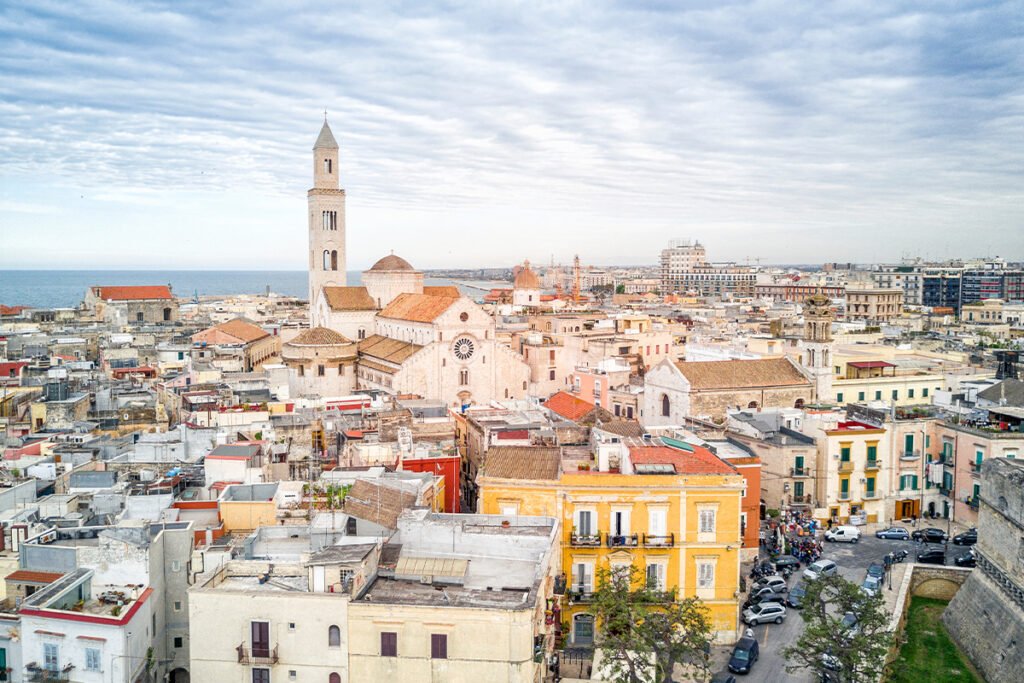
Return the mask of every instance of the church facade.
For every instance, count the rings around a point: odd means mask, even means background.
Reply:
[[[338,145],[326,120],[314,146],[314,186],[309,192],[309,245],[310,329],[330,330],[333,334],[305,335],[302,353],[285,354],[290,374],[303,376],[290,384],[301,389],[306,396],[327,396],[354,380],[354,390],[377,390],[388,394],[414,396],[443,401],[455,410],[495,400],[527,397],[530,369],[521,356],[496,339],[496,322],[484,309],[453,286],[425,287],[423,274],[401,257],[390,253],[363,272],[360,286],[348,286],[345,277],[345,191],[341,189],[338,173]],[[346,342],[354,344],[356,351],[354,374],[349,381],[339,381],[339,367],[349,365],[337,357],[341,348],[348,349]],[[332,381],[319,382],[317,373],[309,373],[309,357],[330,357],[333,367]],[[329,338],[331,348],[319,349],[307,342]]]

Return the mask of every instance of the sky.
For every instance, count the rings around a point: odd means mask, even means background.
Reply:
[[[904,257],[1024,259],[1024,12],[1020,1],[826,2],[777,1],[601,2],[151,2],[8,0],[0,4],[0,268],[305,269],[307,261],[306,192],[312,184],[312,147],[326,113],[341,149],[340,176],[347,193],[348,269],[362,269],[393,250],[420,268],[509,266],[522,260],[569,262],[576,253],[586,265],[653,264],[670,239],[699,239],[713,261],[777,263],[892,262]]]

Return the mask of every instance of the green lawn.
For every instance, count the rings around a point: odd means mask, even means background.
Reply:
[[[960,682],[965,683],[981,683],[982,679],[977,675],[951,639],[940,618],[948,603],[940,600],[918,597],[912,597],[905,626],[906,639],[894,664],[893,675],[889,678],[890,683],[918,683],[925,680],[931,683]]]

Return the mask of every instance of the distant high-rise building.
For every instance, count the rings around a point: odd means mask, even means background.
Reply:
[[[705,247],[696,241],[672,240],[666,249],[662,250],[660,259],[661,289],[663,294],[692,291],[696,292],[703,296],[716,296],[733,295],[753,297],[756,280],[756,274],[753,269],[732,264],[715,265],[707,262]]]

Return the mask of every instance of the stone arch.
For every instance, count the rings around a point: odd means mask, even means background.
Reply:
[[[173,669],[169,674],[169,683],[190,683],[190,674],[187,669],[179,667],[180,668]]]
[[[669,417],[671,414],[671,402],[667,394],[663,393],[661,397],[661,415],[664,417]]]

